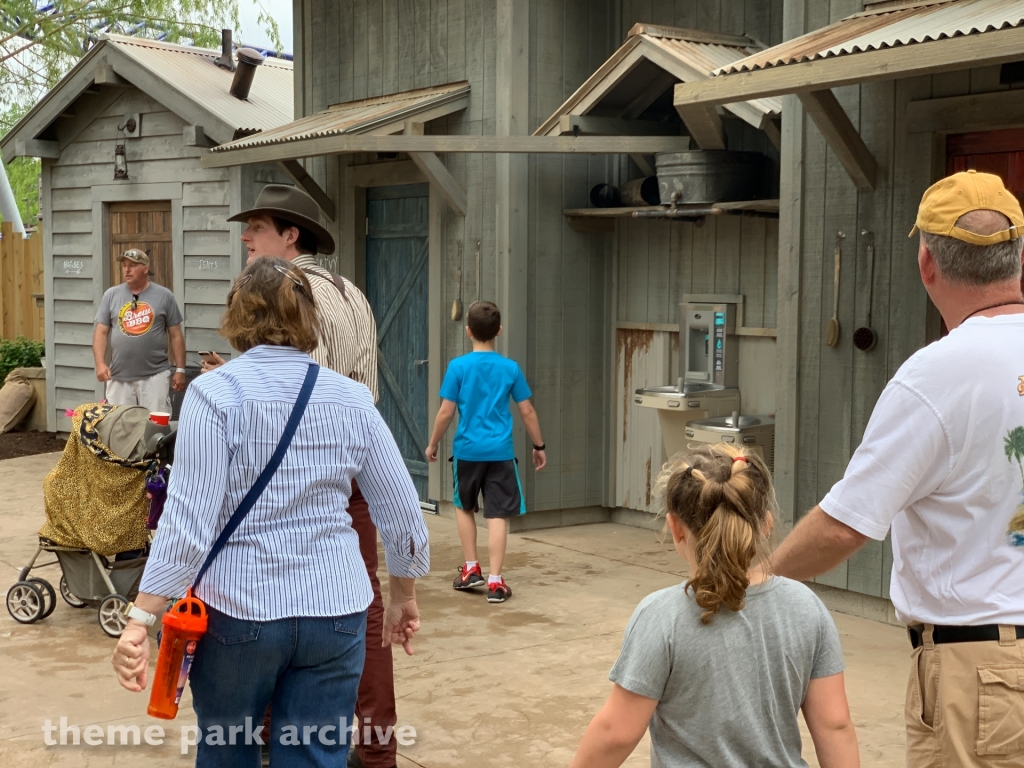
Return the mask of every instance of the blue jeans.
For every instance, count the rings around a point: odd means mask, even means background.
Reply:
[[[198,645],[190,676],[193,703],[200,729],[196,768],[258,768],[260,764],[260,743],[247,735],[260,729],[268,703],[272,707],[271,764],[293,768],[344,766],[358,687],[365,659],[366,612],[331,618],[302,617],[263,622],[243,621],[209,608],[209,629]]]

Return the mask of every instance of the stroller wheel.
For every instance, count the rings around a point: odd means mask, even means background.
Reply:
[[[36,585],[42,593],[45,599],[45,607],[40,619],[44,619],[51,615],[55,608],[56,594],[51,584],[42,578],[32,577],[25,580]]]
[[[62,575],[59,585],[61,595],[65,602],[72,607],[79,609],[87,607],[88,603],[74,595],[70,591],[67,584],[66,577]]]
[[[20,623],[27,624],[33,623],[41,618],[45,609],[45,599],[42,592],[38,586],[26,581],[19,581],[9,589],[6,599],[7,608],[11,616]]]
[[[113,594],[103,598],[99,605],[98,612],[99,625],[109,637],[120,637],[126,626],[125,612],[129,601],[120,595]]]

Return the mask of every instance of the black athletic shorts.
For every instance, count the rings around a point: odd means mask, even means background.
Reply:
[[[526,513],[525,503],[518,473],[516,460],[483,462],[479,461],[469,461],[452,458],[453,469],[454,503],[456,507],[469,511],[476,511],[478,507],[478,498],[482,492],[484,501],[484,518],[509,518]]]

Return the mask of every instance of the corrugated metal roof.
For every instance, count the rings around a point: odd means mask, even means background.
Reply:
[[[234,73],[217,67],[212,61],[220,56],[220,51],[197,48],[139,38],[111,34],[105,37],[106,44],[116,48],[155,76],[160,78],[204,109],[235,129],[245,131],[263,131],[291,121],[294,115],[292,62],[270,57],[257,69],[248,98],[244,100],[237,99],[228,92]]]
[[[848,17],[838,22],[716,69],[714,75],[769,68],[776,66],[950,38],[1024,26],[1024,2],[1017,0],[939,0],[930,2],[887,5]]]
[[[577,113],[572,110],[595,92],[607,94],[620,83],[623,74],[615,69],[630,56],[646,58],[658,66],[662,56],[670,56],[673,67],[671,74],[685,82],[710,78],[712,71],[748,57],[762,50],[762,46],[747,37],[720,36],[697,30],[641,24],[636,24],[623,44],[533,134],[548,135],[558,132],[560,117]],[[782,110],[779,99],[767,98],[724,107],[756,126],[765,114],[777,114]],[[600,104],[599,97],[583,114]]]
[[[357,134],[370,132],[390,124],[401,123],[435,107],[463,98],[469,94],[470,86],[468,82],[463,81],[455,83],[420,89],[335,105],[326,110],[262,132],[214,147],[213,152],[227,151],[341,134]]]

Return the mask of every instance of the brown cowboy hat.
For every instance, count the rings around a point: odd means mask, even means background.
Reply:
[[[294,187],[280,184],[269,184],[264,187],[257,198],[255,207],[229,217],[228,221],[246,222],[250,217],[264,215],[283,219],[314,234],[316,238],[318,253],[326,255],[334,254],[336,248],[334,237],[318,222],[320,210],[316,202],[306,193]]]

